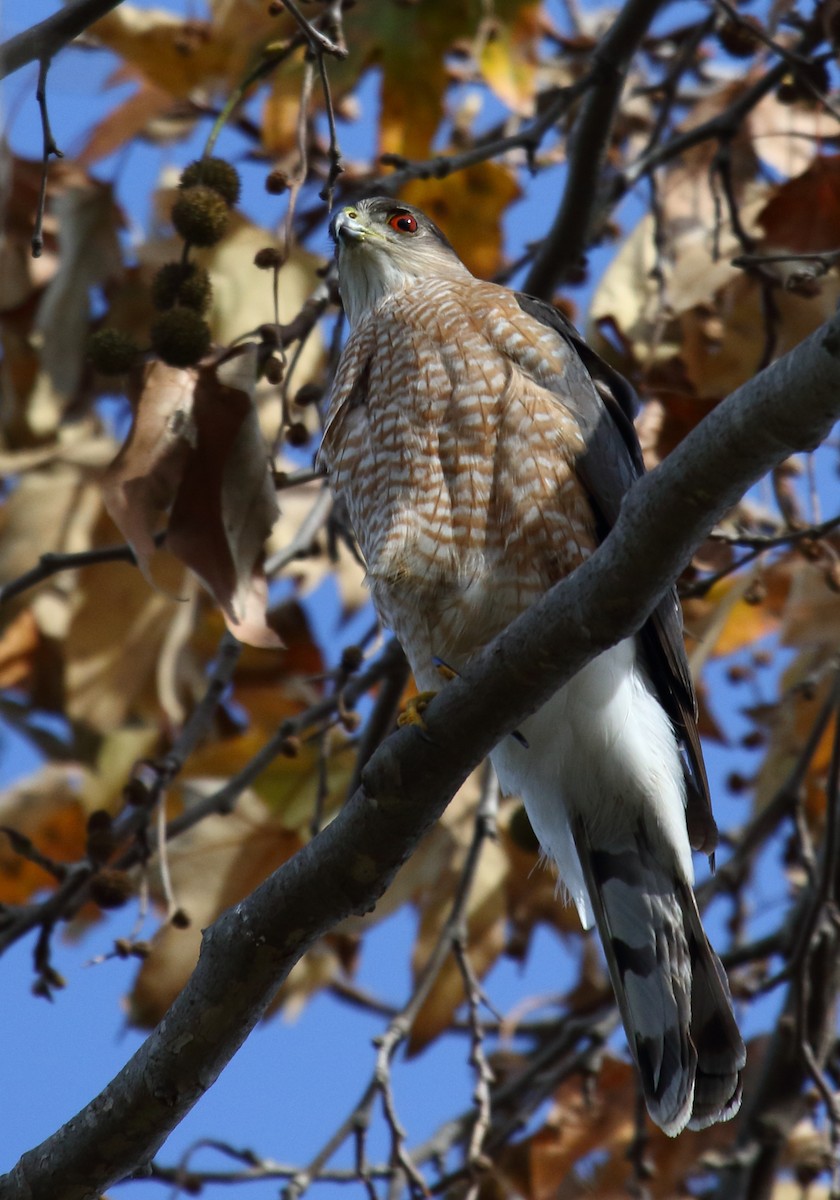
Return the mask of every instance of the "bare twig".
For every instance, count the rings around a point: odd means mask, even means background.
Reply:
[[[43,222],[45,210],[49,160],[51,156],[62,158],[63,154],[56,144],[51,131],[46,95],[46,83],[51,59],[45,56],[40,62],[36,96],[39,108],[42,128],[42,168],[33,234],[31,240],[32,257],[39,258],[43,251]]]
[[[836,516],[816,525],[801,526],[778,534],[742,534],[732,535],[714,530],[709,536],[710,540],[746,549],[747,553],[717,571],[696,580],[678,585],[680,594],[684,598],[704,597],[721,580],[741,570],[765,553],[775,548],[803,543],[817,543],[840,526],[840,516]]]
[[[327,35],[306,18],[293,0],[279,0],[297,23],[313,51],[314,52],[320,51],[340,59],[346,58],[348,53],[347,47],[341,42],[335,41]],[[331,7],[330,12],[331,19],[335,18]]]
[[[112,823],[113,844],[118,847],[145,831],[155,804],[163,791],[177,774],[197,743],[206,733],[222,695],[228,685],[240,653],[240,643],[227,632],[221,641],[215,667],[203,698],[191,714],[169,752],[159,761],[141,763],[127,789],[127,803]],[[86,897],[89,884],[101,864],[87,858],[66,867],[66,873],[56,891],[41,902],[6,910],[0,926],[0,954],[34,928],[49,929],[76,910]],[[145,858],[145,852],[138,845],[114,864],[119,870]]]
[[[274,576],[295,560],[310,550],[318,534],[326,523],[332,508],[332,497],[325,480],[310,509],[289,544],[271,556],[265,563],[265,572],[268,577]]]
[[[452,155],[437,155],[429,159],[412,161],[398,154],[384,154],[379,158],[382,165],[394,167],[394,171],[375,180],[373,185],[393,192],[412,179],[441,179],[477,164],[493,159],[497,159],[515,150],[525,150],[529,163],[533,165],[536,153],[546,136],[579,98],[598,83],[596,71],[591,71],[569,86],[552,89],[541,98],[538,115],[514,134],[490,133],[478,140],[475,145]]]
[[[833,116],[840,120],[840,113],[831,103],[823,91],[816,87],[809,74],[809,67],[813,64],[806,57],[775,40],[767,34],[758,22],[746,25],[740,13],[726,0],[714,0],[716,7],[720,8],[733,23],[746,27],[752,35],[786,63],[789,70],[817,103]]]
[[[696,889],[701,911],[715,895],[733,888],[742,876],[754,854],[765,842],[767,838],[787,816],[791,815],[799,801],[799,792],[835,709],[836,699],[832,690],[817,715],[805,743],[790,771],[770,801],[752,819],[735,843],[731,856],[712,876]],[[771,983],[781,982],[781,976]]]
[[[270,74],[306,42],[302,34],[277,45],[270,44],[264,48],[260,59],[230,91],[221,110],[217,113],[205,143],[204,150],[204,157],[211,155],[221,132],[232,118],[235,111],[247,96],[252,87]]]
[[[40,556],[37,566],[6,584],[0,586],[0,605],[60,572],[108,562],[126,562],[136,565],[136,558],[130,545],[117,546],[78,552],[49,552]],[[160,534],[156,540],[158,544],[163,540],[164,534]]]
[[[789,69],[785,61],[780,61],[773,65],[764,75],[738,95],[731,105],[708,120],[675,135],[670,139],[642,152],[622,173],[620,184],[616,190],[615,200],[624,195],[652,171],[678,158],[694,147],[708,141],[730,139],[735,136],[743,121],[764,98],[777,87]],[[812,21],[805,28],[793,51],[800,57],[805,59],[824,36],[818,21]]]
[[[360,783],[362,773],[371,756],[384,739],[394,728],[400,700],[406,686],[410,672],[408,664],[403,653],[401,661],[395,661],[393,668],[384,678],[377,695],[372,712],[365,726],[359,742],[353,776],[348,789],[348,795],[352,795]]]

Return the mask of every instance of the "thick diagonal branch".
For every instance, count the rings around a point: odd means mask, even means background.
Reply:
[[[15,36],[0,46],[0,80],[32,61],[49,61],[56,52],[71,41],[112,9],[118,6],[121,0],[76,0],[63,8],[57,13]]]
[[[593,222],[598,216],[597,195],[603,184],[603,170],[615,116],[619,106],[629,65],[664,0],[630,0],[620,10],[613,24],[599,43],[593,55],[592,71],[597,79],[584,100],[568,154],[568,172],[560,206],[549,231],[538,251],[523,286],[523,291],[549,300],[554,287],[585,252]]]
[[[788,455],[818,446],[840,415],[840,322],[838,318],[721,404],[658,469],[632,488],[613,532],[593,558],[519,619],[436,698],[425,712],[425,728],[402,728],[378,749],[363,772],[361,785],[342,813],[298,854],[243,902],[222,915],[205,933],[200,960],[190,980],[161,1023],[116,1078],[81,1113],[23,1158],[0,1183],[3,1200],[86,1200],[143,1166],[216,1077],[260,1018],[281,982],[308,947],[341,919],[370,910],[461,783],[500,738],[513,729],[597,653],[639,628],[712,526],[750,485]]]

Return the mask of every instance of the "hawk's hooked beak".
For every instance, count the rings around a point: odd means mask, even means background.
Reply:
[[[336,245],[362,241],[371,234],[370,228],[359,220],[356,210],[350,206],[339,211],[332,220],[331,227],[331,233]]]

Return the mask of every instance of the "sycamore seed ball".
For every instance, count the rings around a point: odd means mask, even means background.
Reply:
[[[241,189],[241,182],[237,169],[221,158],[210,157],[192,162],[183,171],[179,185],[182,190],[198,185],[202,185],[211,189],[218,193],[231,208],[238,202]]]
[[[227,226],[229,215],[228,206],[222,197],[210,187],[200,185],[184,189],[175,200],[171,214],[174,227],[184,240],[200,247],[208,247],[217,243],[223,236]]]
[[[102,329],[93,334],[88,342],[88,355],[95,369],[104,375],[118,375],[126,373],[131,367],[139,354],[139,348],[132,338],[126,334],[114,329]]]
[[[211,332],[209,327],[200,315],[192,309],[181,307],[175,307],[164,313],[153,323],[151,331],[151,341],[153,350],[167,364],[177,367],[187,367],[195,364],[209,351],[211,343]]]
[[[171,262],[163,265],[157,273],[152,284],[152,300],[156,310],[165,311],[178,305],[189,308],[202,315],[208,310],[212,296],[212,286],[208,272],[203,268],[191,263]]]

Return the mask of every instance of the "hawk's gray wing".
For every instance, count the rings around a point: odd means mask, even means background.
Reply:
[[[601,404],[593,405],[591,394],[563,397],[563,402],[576,413],[586,442],[587,450],[577,463],[577,472],[588,493],[597,519],[599,537],[603,540],[616,521],[624,495],[645,469],[633,421],[639,403],[631,385],[588,346],[571,323],[552,305],[518,292],[516,297],[523,311],[561,335],[579,358],[592,381]],[[712,814],[709,790],[696,723],[697,703],[684,648],[682,614],[675,588],[661,600],[639,634],[646,668],[663,707],[673,723],[682,748],[687,786],[687,825],[692,847],[711,856],[717,844],[717,830]]]

